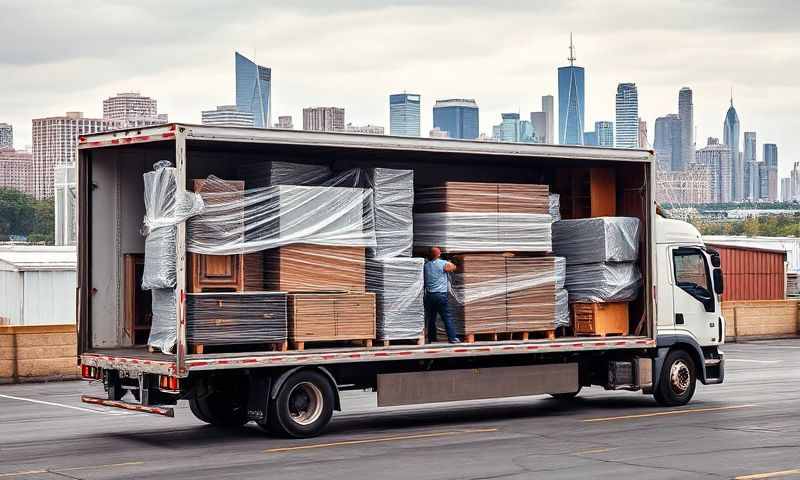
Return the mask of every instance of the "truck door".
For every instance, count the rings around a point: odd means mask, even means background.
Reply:
[[[706,254],[702,249],[694,247],[677,247],[672,250],[672,257],[674,281],[673,286],[673,306],[675,317],[675,328],[685,330],[693,335],[701,345],[715,344],[718,340],[718,324],[719,318],[717,300],[713,290],[708,261]]]

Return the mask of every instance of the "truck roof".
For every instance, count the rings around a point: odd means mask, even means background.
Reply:
[[[470,140],[361,134],[354,133],[210,126],[179,123],[171,123],[157,126],[118,130],[79,136],[79,149],[101,148],[124,145],[174,140],[177,131],[185,133],[187,140],[307,145],[367,149],[379,149],[489,155],[529,156],[543,158],[564,158],[606,161],[622,161],[648,163],[653,161],[653,150],[584,146],[535,144]]]

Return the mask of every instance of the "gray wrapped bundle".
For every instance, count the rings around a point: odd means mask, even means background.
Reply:
[[[414,245],[418,247],[440,246],[446,252],[503,252],[509,251],[526,252],[547,252],[551,250],[551,218],[549,214],[518,213],[495,213],[443,212],[441,213],[418,213],[414,215]]]
[[[373,168],[367,170],[367,178],[369,186],[373,189],[376,247],[370,248],[368,252],[371,257],[381,258],[392,257],[410,257],[413,243],[413,214],[414,192],[414,177],[413,170],[403,170],[383,168]]]
[[[603,263],[595,263],[572,265],[567,265],[565,286],[569,293],[569,303],[577,303],[624,302],[636,299],[641,283],[641,274],[635,263]]]
[[[282,292],[221,292],[217,293],[191,293],[186,295],[187,342],[194,344],[217,345],[252,344],[283,342],[287,340],[287,294]]]
[[[552,193],[548,195],[549,207],[549,212],[552,218],[553,222],[561,221],[560,208],[560,195]]]
[[[277,185],[297,185],[318,186],[329,180],[333,175],[331,169],[325,165],[304,164],[280,161],[267,161],[241,166],[238,170],[239,178],[245,179],[247,189],[259,188]]]
[[[566,327],[570,326],[570,317],[568,291],[564,288],[556,290],[555,301],[555,327]]]
[[[164,353],[171,352],[175,344],[177,336],[177,328],[176,297],[174,289],[152,289],[152,322],[148,341],[148,345]]]
[[[367,259],[366,267],[366,285],[367,291],[376,293],[376,305],[377,339],[382,340],[416,339],[423,335],[424,321],[423,292],[424,288],[423,271],[424,259],[419,258],[395,257],[393,258]]]
[[[597,217],[582,219],[562,220],[552,224],[552,233],[553,251],[558,255],[566,257],[568,265],[601,262],[629,262],[638,260],[638,250],[640,223],[638,218],[630,217]]]

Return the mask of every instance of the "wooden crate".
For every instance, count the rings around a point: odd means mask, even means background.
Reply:
[[[375,318],[375,293],[370,293],[303,293],[288,295],[288,323],[289,339],[297,350],[303,350],[306,342],[347,341],[360,340],[370,345],[375,336],[376,329]]]
[[[629,315],[628,302],[618,302],[614,303],[576,303],[572,305],[575,335],[596,335],[600,336],[615,335],[627,335],[629,330]]]

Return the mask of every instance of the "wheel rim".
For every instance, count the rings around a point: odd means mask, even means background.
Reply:
[[[689,367],[683,360],[677,360],[672,365],[670,369],[670,385],[674,393],[681,395],[685,394],[688,390],[690,385],[691,375]]]
[[[290,416],[294,422],[300,425],[306,426],[311,424],[318,420],[322,414],[323,408],[323,400],[321,391],[315,384],[308,382],[301,382],[293,387],[288,396],[289,412]]]

